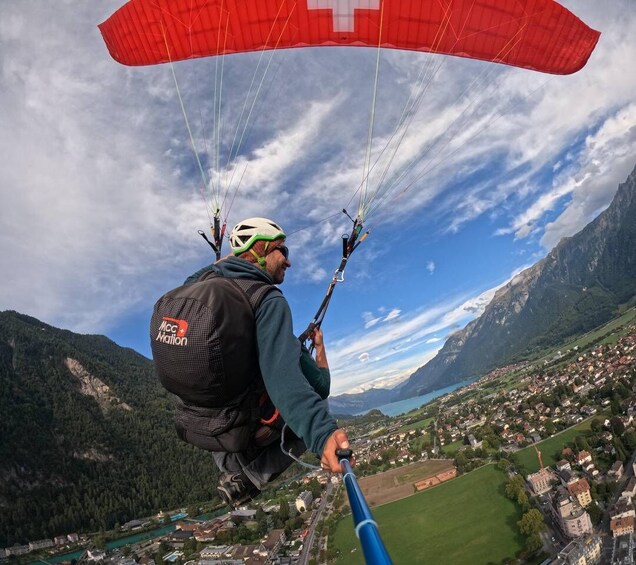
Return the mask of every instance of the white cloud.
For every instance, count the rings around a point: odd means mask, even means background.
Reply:
[[[107,332],[134,311],[147,314],[156,298],[212,257],[195,231],[209,224],[205,193],[185,129],[169,67],[125,68],[110,60],[95,25],[120,5],[122,0],[95,3],[22,1],[5,3],[0,24],[0,192],[2,200],[0,308],[12,308],[78,331]],[[633,162],[636,77],[627,71],[636,57],[633,35],[636,19],[631,0],[620,0],[607,5],[569,0],[565,4],[604,34],[586,69],[569,77],[553,77],[455,58],[391,51],[382,52],[372,162],[370,193],[383,181],[368,220],[385,228],[386,239],[362,245],[354,256],[356,266],[346,277],[366,283],[357,300],[387,292],[377,275],[393,245],[411,233],[433,238],[444,252],[445,235],[457,233],[470,223],[487,217],[499,235],[533,235],[547,248],[579,228],[605,205]],[[340,258],[340,234],[351,232],[351,222],[340,210],[356,215],[364,161],[375,54],[363,49],[320,49],[277,53],[239,155],[230,166],[226,164],[234,131],[258,56],[226,57],[222,130],[225,134],[214,179],[233,177],[240,190],[223,195],[233,203],[228,224],[250,215],[270,216],[280,221],[290,235],[292,269],[284,292],[298,301],[305,301],[307,286],[329,281]],[[474,317],[488,298],[488,291],[478,299],[447,298],[433,308],[381,310],[352,301],[351,309],[365,310],[363,337],[336,346],[341,388],[385,378],[389,369],[401,376],[433,354],[434,335]],[[205,172],[214,166],[214,86],[208,60],[174,65]],[[435,69],[398,151],[381,151],[392,135],[421,69],[429,63]],[[453,274],[446,262],[442,273],[431,260],[425,267],[435,282]],[[400,281],[402,265],[387,264]],[[354,360],[360,372],[343,375]],[[363,368],[358,356],[370,355]]]
[[[399,309],[392,309],[385,317],[383,320],[385,322],[394,320],[398,318],[400,314],[401,310]]]

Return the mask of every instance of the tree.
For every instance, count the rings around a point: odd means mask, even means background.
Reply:
[[[593,502],[587,506],[586,510],[590,516],[591,522],[592,520],[593,525],[597,525],[601,523],[603,512],[601,508],[595,503],[597,502]]]
[[[280,520],[284,522],[289,519],[289,506],[286,500],[284,500],[280,502],[280,507],[277,513],[277,516]]]
[[[517,502],[522,509],[527,509],[529,506],[529,499],[527,494],[524,489],[524,491],[517,492],[517,499],[516,497]]]
[[[526,551],[531,555],[537,552],[543,547],[543,543],[539,534],[533,534],[528,536],[526,542]]]
[[[523,514],[522,519],[517,523],[522,534],[528,537],[532,536],[534,534],[538,534],[543,531],[546,527],[543,516],[539,510],[535,509],[532,509]]]
[[[506,459],[502,457],[497,464],[497,468],[502,471],[507,472],[510,466],[510,462]]]
[[[613,416],[610,420],[610,422],[611,428],[614,434],[619,435],[619,436],[623,434],[625,430],[625,427],[621,418],[617,416]]]
[[[631,451],[636,450],[636,432],[631,430],[624,433],[623,438],[623,442],[626,447]]]

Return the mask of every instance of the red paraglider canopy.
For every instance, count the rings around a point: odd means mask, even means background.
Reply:
[[[554,0],[140,0],[130,0],[99,26],[110,53],[114,59],[125,65],[147,65],[214,55],[269,49],[315,46],[369,46],[440,53],[501,63],[554,74],[571,74],[585,65],[600,35]]]

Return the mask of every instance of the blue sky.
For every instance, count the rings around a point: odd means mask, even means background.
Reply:
[[[636,164],[636,73],[631,72],[636,55],[636,12],[630,0],[607,3],[585,0],[562,3],[603,35],[586,68],[571,76],[553,76],[455,58],[386,50],[381,57],[372,162],[392,132],[410,94],[418,91],[417,75],[428,72],[425,92],[386,177],[403,180],[367,221],[370,235],[351,257],[343,283],[338,285],[324,325],[335,393],[397,383],[432,357],[450,334],[481,313],[497,288],[545,255],[563,237],[577,232],[609,204],[617,187]],[[0,213],[0,309],[13,309],[75,332],[104,334],[149,356],[148,321],[154,300],[212,258],[197,230],[208,228],[206,206],[170,67],[126,68],[110,60],[97,27],[121,2],[10,0],[4,3],[0,29]],[[362,179],[375,65],[375,51],[357,48],[322,48],[275,53],[246,138],[234,163],[241,182],[227,218],[229,227],[244,217],[259,215],[274,218],[287,231],[292,265],[282,288],[292,307],[297,332],[302,331],[315,312],[339,260],[341,234],[351,230],[341,208],[356,213],[355,189]],[[210,58],[173,65],[198,150],[210,151],[214,134],[214,64]],[[228,144],[260,55],[225,57],[222,108],[223,138]]]

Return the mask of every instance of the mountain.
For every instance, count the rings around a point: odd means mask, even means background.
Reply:
[[[621,184],[610,206],[576,235],[562,240],[545,258],[519,274],[497,292],[481,316],[448,338],[444,346],[433,359],[412,374],[409,379],[394,389],[384,391],[382,404],[417,396],[487,372],[495,368],[529,357],[547,347],[561,344],[566,340],[598,326],[616,316],[622,307],[636,303],[636,167],[625,182]],[[377,389],[371,393],[338,396],[331,400],[331,406],[337,406],[339,412],[355,413],[376,406]]]
[[[94,531],[111,528],[117,523],[187,504],[210,499],[215,491],[218,473],[210,454],[181,442],[174,431],[172,416],[172,397],[158,384],[151,361],[130,349],[121,348],[104,336],[79,335],[52,327],[35,319],[15,312],[0,312],[0,518],[0,547],[78,531]]]
[[[364,412],[370,408],[383,405],[392,401],[392,397],[395,396],[395,392],[389,389],[373,388],[360,393],[344,394],[329,398],[330,411],[334,414],[350,415]],[[388,394],[391,397],[387,400]]]

